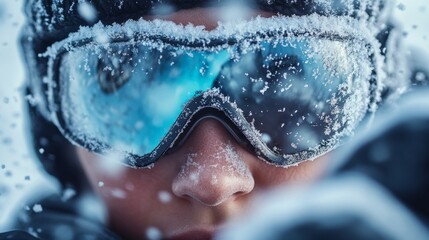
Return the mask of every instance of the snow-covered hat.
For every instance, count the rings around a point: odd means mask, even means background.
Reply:
[[[117,0],[89,0],[85,1],[77,0],[27,0],[25,12],[29,19],[28,23],[35,37],[43,39],[48,42],[64,38],[71,32],[77,31],[80,26],[87,26],[99,21],[106,25],[114,22],[120,23],[130,19],[136,20],[145,15],[155,14],[163,6],[168,5],[171,11],[196,7],[201,7],[221,5],[238,1],[226,0],[143,0],[139,1]],[[296,16],[309,15],[315,13],[321,15],[350,16],[355,18],[366,19],[375,23],[383,22],[383,18],[388,7],[386,7],[391,1],[377,0],[278,0],[240,0],[239,2],[253,8],[272,12],[287,16],[298,15]],[[86,14],[89,7],[91,9],[93,16],[91,16],[92,21],[88,21]]]

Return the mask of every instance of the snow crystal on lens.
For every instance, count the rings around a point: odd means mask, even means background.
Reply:
[[[270,135],[265,133],[263,133],[261,137],[263,142],[266,143],[266,144],[271,142],[271,140],[272,140]]]
[[[160,230],[158,228],[154,227],[148,227],[146,230],[146,238],[150,240],[157,240],[162,239],[162,235]]]
[[[101,44],[105,44],[109,43],[110,39],[108,35],[106,34],[102,28],[98,28],[100,29],[95,29],[95,34],[96,32],[95,39],[96,41]]]

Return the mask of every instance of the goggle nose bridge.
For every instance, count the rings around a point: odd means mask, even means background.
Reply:
[[[217,107],[213,106],[216,101],[213,97],[212,99],[204,104],[204,103],[198,107],[196,112],[192,116],[188,117],[188,119],[182,128],[176,139],[171,144],[166,152],[162,154],[170,153],[183,146],[193,132],[199,124],[205,120],[209,119],[213,119],[220,123],[232,138],[241,146],[253,152],[257,151],[253,146],[234,121],[230,119],[235,116],[229,116],[228,111],[221,107]],[[190,101],[195,103],[199,101],[195,99]]]

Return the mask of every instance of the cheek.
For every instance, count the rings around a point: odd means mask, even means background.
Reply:
[[[169,176],[165,172],[161,173],[159,166],[152,169],[131,169],[115,162],[107,163],[111,166],[106,166],[106,160],[99,157],[84,150],[78,150],[78,154],[83,167],[95,191],[103,201],[107,209],[109,225],[120,232],[125,232],[131,234],[130,236],[144,236],[145,230],[152,225],[158,225],[157,222],[162,222],[162,219],[157,219],[159,208],[165,208],[165,202],[171,197],[171,192],[168,177],[162,178],[158,176]]]
[[[306,184],[310,184],[316,181],[321,178],[324,174],[326,170],[327,160],[328,162],[331,154],[326,154],[318,158],[313,161],[306,161],[301,163],[297,166],[293,166],[288,168],[274,167],[267,164],[263,163],[256,169],[254,173],[255,179],[258,184],[257,188],[261,188],[265,189],[279,185],[286,185],[290,186]]]
[[[247,201],[256,196],[253,191],[235,201],[231,201],[223,207],[211,208],[204,208],[199,204],[192,204],[189,199],[176,196],[172,191],[172,184],[177,174],[182,171],[180,161],[172,157],[159,162],[151,169],[132,169],[115,162],[110,162],[79,148],[78,154],[83,167],[95,191],[102,199],[107,208],[109,226],[114,232],[125,233],[126,239],[144,239],[147,229],[153,227],[162,232],[170,232],[176,226],[190,225],[199,223],[207,217],[208,212],[217,213],[218,210],[222,210],[220,214],[215,216],[224,216],[227,221],[227,216],[234,215],[231,209],[238,209],[237,212],[244,208]],[[305,162],[295,167],[286,168],[279,168],[271,166],[256,158],[245,155],[251,158],[246,160],[255,182],[255,190],[265,190],[280,185],[293,185],[309,183],[316,180],[322,176],[325,168],[325,164],[329,156],[325,156],[313,161]]]

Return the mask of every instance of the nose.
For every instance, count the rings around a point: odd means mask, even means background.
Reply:
[[[254,180],[246,158],[245,151],[236,141],[219,121],[214,119],[205,119],[198,124],[193,130],[179,150],[174,153],[181,159],[181,166],[172,183],[172,191],[176,196],[194,201],[207,206],[217,206],[228,200],[232,200],[249,193],[254,189]]]

